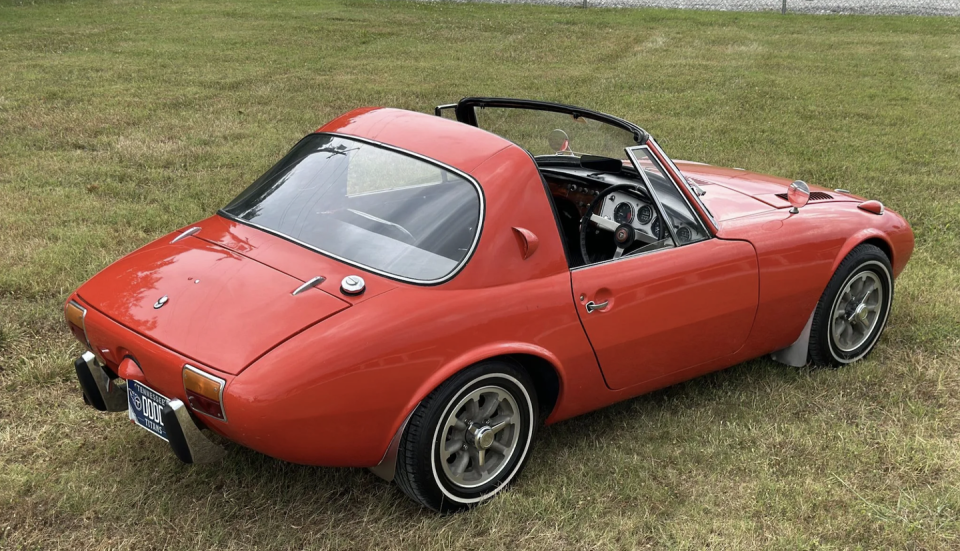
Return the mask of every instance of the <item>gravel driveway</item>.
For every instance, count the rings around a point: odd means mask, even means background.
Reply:
[[[787,11],[797,13],[828,14],[884,14],[944,16],[960,16],[960,0],[787,0]],[[781,11],[783,0],[594,0],[586,0],[588,6],[601,7],[653,7],[729,11]],[[494,3],[524,3],[581,6],[584,0],[479,0]]]

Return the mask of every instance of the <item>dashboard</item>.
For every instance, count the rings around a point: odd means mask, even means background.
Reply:
[[[652,199],[633,193],[620,191],[614,193],[603,201],[598,214],[619,224],[627,224],[640,231],[637,236],[639,241],[648,243],[669,237],[669,233]],[[578,218],[584,215],[592,202],[603,190],[612,185],[624,183],[635,183],[635,179],[617,175],[598,173],[573,169],[554,170],[542,167],[542,172],[553,197],[566,199],[575,206],[578,212]],[[703,238],[702,231],[682,222],[674,225],[674,229],[681,244],[697,241]]]
[[[627,224],[643,233],[637,235],[638,240],[652,242],[663,238],[663,225],[654,205],[639,198],[633,193],[622,191],[612,194],[604,200],[599,213],[602,217],[612,220],[618,224]],[[645,235],[649,239],[644,239]]]

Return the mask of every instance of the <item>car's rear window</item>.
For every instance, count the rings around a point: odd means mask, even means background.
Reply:
[[[420,283],[436,283],[451,277],[468,258],[477,241],[482,220],[482,203],[478,185],[461,173],[411,154],[339,135],[316,133],[305,138],[282,159],[222,210],[228,216],[290,239],[338,259],[385,275]]]

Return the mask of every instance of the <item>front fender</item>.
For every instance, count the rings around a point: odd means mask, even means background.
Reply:
[[[887,235],[877,228],[866,228],[849,237],[842,245],[835,259],[830,273],[835,273],[840,264],[852,250],[861,244],[869,240],[878,240],[883,242],[889,251],[893,251],[893,245]]]
[[[905,267],[912,253],[914,246],[914,238],[912,230],[906,220],[893,210],[885,209],[882,215],[878,215],[857,209],[852,214],[863,217],[870,226],[855,232],[844,242],[839,251],[832,267],[831,273],[835,272],[843,260],[854,248],[867,241],[881,242],[889,256],[895,277],[899,275]]]

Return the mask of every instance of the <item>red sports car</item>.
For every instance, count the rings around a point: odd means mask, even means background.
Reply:
[[[671,161],[645,130],[619,118],[576,107],[528,100],[469,98],[436,109],[436,116],[394,109],[364,108],[347,113],[302,139],[284,158],[214,216],[165,236],[110,265],[71,295],[64,308],[68,326],[88,351],[74,363],[86,402],[102,411],[127,411],[131,421],[167,441],[183,462],[209,461],[224,453],[206,431],[276,458],[309,465],[368,467],[424,506],[447,512],[488,500],[514,480],[529,457],[536,428],[766,354],[788,365],[843,365],[863,358],[875,346],[889,316],[896,278],[910,258],[915,240],[905,219],[876,201],[774,177],[691,162]]]

